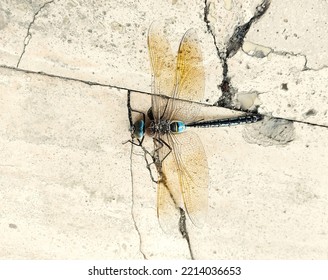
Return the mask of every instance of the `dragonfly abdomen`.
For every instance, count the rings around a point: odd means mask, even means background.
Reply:
[[[230,118],[222,119],[207,121],[203,121],[192,123],[185,125],[188,127],[221,127],[232,126],[242,124],[254,123],[263,119],[263,116],[258,114],[253,114],[255,115],[248,115]]]

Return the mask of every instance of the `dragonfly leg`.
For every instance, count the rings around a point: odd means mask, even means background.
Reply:
[[[147,168],[149,171],[151,178],[153,182],[158,183],[163,177],[162,167],[162,163],[170,153],[171,153],[172,149],[164,140],[160,139],[154,138],[154,142],[155,141],[161,146],[156,147],[156,149],[152,152],[154,153],[149,152],[145,147],[141,145],[141,147],[143,150],[145,155],[145,159]],[[160,149],[164,147],[165,145],[169,150],[162,160],[160,160],[158,152]],[[160,180],[155,180],[151,168],[152,163],[153,165],[154,163],[160,178],[158,179]],[[150,163],[148,160],[147,155],[149,155],[151,157],[152,161]]]
[[[165,141],[161,139],[153,138],[155,143],[155,141],[159,144],[154,151],[152,156],[153,162],[151,162],[147,168],[150,169],[150,165],[153,164],[155,164],[159,177],[159,181],[163,180],[163,177],[165,181],[165,175],[163,174],[162,167],[162,163],[172,151],[172,149]],[[163,148],[165,145],[169,150],[167,154],[162,158],[164,159],[160,159],[159,154],[159,150]]]
[[[137,139],[138,143],[134,142],[134,139],[136,138],[132,138],[132,140],[128,140],[124,142],[123,143],[123,144],[130,143],[136,146],[141,147],[142,147],[142,144],[144,137],[140,140],[141,139]]]
[[[145,162],[146,160],[146,166],[150,174],[151,178],[153,182],[158,183],[159,181],[154,179],[153,173],[151,169],[151,165],[154,164],[155,164],[156,167],[156,160],[154,154],[149,152],[147,149],[142,146],[142,148],[144,152]],[[147,156],[148,154],[151,157],[152,161],[153,162],[149,162]]]
[[[156,148],[155,151],[157,154],[159,150],[164,147],[164,145],[170,150],[167,153],[160,162],[162,163],[169,155],[172,151],[172,149],[164,140],[160,139],[153,138],[155,139],[153,140],[156,140],[161,146]]]
[[[153,174],[152,170],[151,169],[151,165],[155,163],[154,155],[150,152],[142,145],[142,141],[144,138],[141,140],[137,139],[138,143],[134,142],[135,137],[131,140],[128,140],[122,144],[130,143],[136,146],[141,147],[144,153],[144,157],[146,162],[146,166],[150,174],[150,176],[153,182],[158,183],[158,180],[155,180]],[[152,158],[152,162],[149,162],[147,156],[148,155]]]
[[[138,147],[141,147],[144,153],[144,157],[146,162],[146,166],[150,174],[150,176],[153,182],[158,183],[158,180],[155,180],[153,174],[152,170],[151,169],[151,165],[155,163],[155,159],[154,154],[153,154],[146,149],[142,144],[142,141],[144,138],[141,140],[137,139],[138,143],[134,142],[135,137],[131,140],[127,140],[127,141],[122,144],[124,144],[128,143],[128,142]],[[149,162],[147,156],[148,154],[151,157],[152,161],[153,162]]]

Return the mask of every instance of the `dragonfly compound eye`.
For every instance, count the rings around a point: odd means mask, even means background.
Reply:
[[[135,122],[133,127],[132,132],[135,138],[140,139],[144,136],[145,132],[145,124],[143,120],[139,120]]]

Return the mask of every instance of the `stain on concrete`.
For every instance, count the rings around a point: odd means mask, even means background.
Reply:
[[[262,145],[262,146],[285,145],[294,140],[295,138],[295,130],[293,122],[288,120],[273,118],[265,118],[264,121],[255,124],[251,126],[245,127],[243,133],[243,137],[248,143]]]

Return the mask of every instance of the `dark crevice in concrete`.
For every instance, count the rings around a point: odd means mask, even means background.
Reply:
[[[242,46],[244,41],[244,39],[248,32],[252,24],[256,21],[261,18],[268,9],[270,5],[271,1],[269,0],[264,0],[261,4],[256,7],[256,10],[254,15],[248,22],[243,25],[237,26],[235,29],[233,34],[229,40],[227,44],[226,52],[226,56],[229,58],[233,57]]]
[[[210,22],[208,18],[210,7],[210,2],[209,4],[207,0],[205,0],[204,15],[204,21],[206,24],[207,30],[211,35],[213,39],[215,48],[216,48],[217,54],[221,61],[222,62],[224,58],[223,57],[224,53],[221,53],[218,47],[218,46],[214,32],[210,25]]]
[[[210,3],[206,0],[205,0],[204,17],[204,21],[206,25],[208,32],[212,35],[215,47],[216,47],[218,57],[219,57],[222,64],[223,72],[223,78],[221,84],[218,86],[221,90],[222,94],[218,101],[213,105],[223,107],[231,109],[234,109],[233,100],[236,90],[232,87],[230,78],[228,74],[228,59],[234,56],[241,47],[244,41],[244,39],[250,28],[252,24],[262,17],[268,9],[271,3],[271,0],[264,0],[261,4],[257,6],[253,17],[246,23],[242,25],[236,27],[233,34],[229,40],[226,49],[222,51],[219,50],[215,35],[210,22],[208,18],[210,7]]]
[[[26,48],[28,45],[32,37],[32,35],[30,31],[32,26],[33,25],[35,21],[37,16],[38,16],[42,9],[44,9],[46,5],[50,4],[54,2],[54,0],[53,0],[45,3],[41,6],[33,16],[32,20],[29,24],[28,26],[26,35],[23,42],[24,46],[18,61],[16,67],[19,67],[19,65],[25,52]]]
[[[189,236],[186,225],[186,216],[185,211],[181,208],[179,208],[180,212],[179,229],[180,232],[183,238],[185,238],[187,242],[190,255],[190,257],[193,261],[194,259],[193,251],[192,250],[190,241]]]
[[[209,13],[210,9],[210,3],[206,0],[205,0],[204,15],[204,21],[206,24],[207,30],[211,35],[213,39],[214,45],[216,49],[217,55],[218,56],[220,60],[222,65],[223,77],[222,82],[220,86],[222,93],[223,94],[230,91],[229,87],[230,83],[230,79],[228,76],[228,70],[227,55],[226,51],[220,51],[216,38],[214,31],[211,26],[210,20],[208,18]]]

